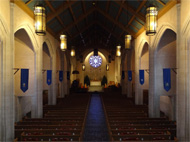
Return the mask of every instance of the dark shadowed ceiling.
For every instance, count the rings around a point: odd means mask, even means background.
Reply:
[[[150,4],[155,4],[158,8],[159,11],[158,18],[160,17],[172,7],[176,4],[176,0],[113,0],[109,0],[105,1],[101,0],[96,0],[92,1],[88,0],[77,0],[73,1],[67,0],[40,0],[45,4],[47,15],[47,29],[52,35],[58,39],[61,33],[65,33],[68,37],[68,48],[75,46],[79,51],[91,47],[98,46],[98,48],[104,48],[109,50],[115,48],[116,45],[120,44],[124,46],[124,34],[130,34],[135,38],[144,31],[146,7]],[[23,9],[31,16],[33,16],[33,10],[37,0],[22,0],[15,2],[18,5]]]

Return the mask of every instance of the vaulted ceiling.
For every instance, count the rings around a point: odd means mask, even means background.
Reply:
[[[150,4],[154,3],[158,8],[159,12],[158,14],[158,18],[160,17],[172,7],[176,4],[176,0],[113,0],[106,0],[108,1],[96,0],[93,1],[87,0],[39,0],[44,3],[46,8],[47,20],[46,18],[48,32],[52,34],[56,38],[59,40],[59,35],[64,32],[68,37],[68,47],[74,46],[80,51],[90,47],[98,46],[98,48],[104,48],[109,50],[114,49],[116,45],[120,44],[124,47],[124,35],[128,33],[132,35],[134,40],[137,36],[144,31],[145,21],[145,17],[146,7]],[[28,13],[32,17],[34,17],[33,12],[34,6],[38,0],[15,0],[15,3]]]

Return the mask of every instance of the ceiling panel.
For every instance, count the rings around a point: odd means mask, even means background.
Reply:
[[[76,42],[79,46],[84,46],[83,40],[89,44],[96,44],[97,39],[101,43],[105,42],[109,41],[110,46],[114,45],[113,49],[119,43],[124,45],[124,35],[127,33],[132,34],[135,38],[135,36],[139,35],[139,31],[143,31],[145,23],[141,19],[145,19],[146,8],[150,3],[154,3],[158,8],[158,10],[162,9],[169,10],[164,7],[169,1],[171,3],[176,0],[148,0],[145,3],[144,0],[108,0],[110,1],[98,0],[95,1],[89,0],[40,0],[40,2],[44,3],[46,8],[47,18],[49,22],[47,24],[48,30],[49,28],[55,35],[61,32],[59,31],[64,31],[69,34],[68,36],[69,46]],[[28,7],[31,11],[33,13],[34,6],[38,0],[22,0],[26,7]],[[82,32],[82,36],[80,36],[80,32]],[[141,9],[138,12],[137,9]],[[128,24],[130,20],[130,26]],[[133,17],[133,20],[130,19]]]
[[[52,24],[48,25],[52,30],[53,31],[56,33],[62,29],[62,27],[58,20],[56,19],[55,19],[50,23]]]
[[[74,15],[76,18],[83,14],[82,8],[81,1],[80,1],[76,2],[76,3],[72,5],[72,9],[74,13]]]
[[[110,1],[109,14],[109,15],[115,19],[118,13],[120,6],[116,3],[112,1],[111,3]]]
[[[84,1],[85,5],[87,11],[93,7],[92,1],[85,1],[87,0]]]
[[[59,15],[59,16],[64,24],[64,25],[68,25],[72,23],[73,21],[72,16],[69,10],[70,9],[66,9],[66,10]]]
[[[54,9],[56,9],[61,5],[65,4],[66,2],[66,0],[57,0],[53,1],[50,1]]]
[[[82,21],[77,24],[77,25],[79,29],[80,30],[84,28],[85,26],[85,21],[83,19]]]

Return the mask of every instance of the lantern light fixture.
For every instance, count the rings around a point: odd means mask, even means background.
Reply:
[[[36,4],[34,7],[34,14],[35,18],[34,16],[35,22],[35,33],[38,35],[42,36],[46,35],[46,18],[45,7],[41,4]]]
[[[121,50],[120,52],[121,46],[122,45],[118,45],[116,48],[116,57],[120,57],[121,55]]]
[[[60,48],[62,51],[66,51],[67,47],[67,36],[63,34],[61,36],[60,34],[61,45],[60,43]]]
[[[71,49],[71,57],[74,57],[75,55],[75,50],[73,46]]]
[[[125,35],[125,49],[130,49],[131,43],[131,39],[132,39],[131,35],[127,35],[129,34]]]
[[[109,64],[106,64],[106,71],[109,71]]]
[[[156,34],[157,22],[157,16],[158,14],[157,7],[153,5],[151,5],[147,7],[146,12],[146,35],[151,36],[155,35]]]
[[[85,64],[82,64],[82,71],[85,71]]]

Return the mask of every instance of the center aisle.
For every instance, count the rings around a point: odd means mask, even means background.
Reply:
[[[108,130],[106,123],[106,120],[103,107],[102,104],[100,95],[98,93],[94,93],[93,95],[92,93],[91,100],[89,106],[89,108],[86,120],[85,128],[84,132],[83,141],[109,141],[109,137]]]

